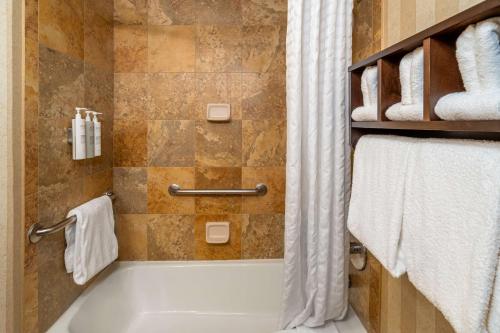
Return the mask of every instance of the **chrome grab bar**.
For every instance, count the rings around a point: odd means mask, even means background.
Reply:
[[[76,222],[77,219],[75,215],[73,215],[68,217],[56,224],[48,227],[45,227],[38,223],[33,224],[28,231],[28,238],[30,242],[34,244],[40,241],[42,237],[48,235],[53,234],[65,228],[66,226]],[[115,193],[109,191],[103,194],[110,197],[113,202],[115,199]]]
[[[267,186],[261,183],[256,185],[255,189],[182,189],[178,184],[172,184],[168,187],[168,191],[170,195],[175,196],[264,196],[267,192]]]

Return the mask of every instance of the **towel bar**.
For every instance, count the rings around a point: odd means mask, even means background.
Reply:
[[[168,189],[169,193],[173,196],[261,196],[267,194],[267,186],[261,183],[256,185],[255,189],[182,189],[179,185],[175,184],[171,184]]]
[[[43,236],[49,235],[57,232],[63,229],[68,225],[76,222],[76,217],[77,216],[73,215],[68,217],[56,224],[48,227],[45,227],[38,223],[33,224],[28,231],[28,238],[30,242],[34,244],[40,241]],[[111,190],[103,194],[110,197],[113,202],[115,199],[115,195]]]

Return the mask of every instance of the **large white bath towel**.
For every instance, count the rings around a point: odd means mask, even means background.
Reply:
[[[415,143],[415,139],[405,137],[365,135],[358,142],[355,150],[353,180],[348,219],[348,228],[354,236],[368,248],[371,252],[394,277],[398,277],[405,272],[405,268],[400,247],[400,238],[403,214],[403,205],[407,164],[409,154]]]
[[[493,284],[497,269],[500,244],[500,143],[475,141],[430,139],[419,143],[410,153],[405,199],[402,244],[409,279],[428,299],[440,309],[457,332],[471,333],[484,332],[487,319]]]
[[[376,121],[377,119],[378,83],[378,71],[376,66],[369,66],[363,71],[361,79],[361,88],[363,100],[363,106],[358,107],[354,109],[351,116],[354,121]]]
[[[68,273],[73,273],[73,278],[76,284],[83,285],[100,271],[117,259],[118,255],[118,245],[116,237],[114,233],[114,222],[112,202],[109,196],[102,196],[73,209],[68,213],[68,217],[74,215],[78,218],[76,222],[66,227],[65,232],[67,246],[65,252],[65,264]]]

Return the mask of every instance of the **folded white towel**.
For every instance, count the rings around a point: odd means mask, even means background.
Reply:
[[[459,68],[466,91],[449,94],[441,98],[435,106],[435,112],[442,120],[496,120],[500,119],[500,21],[500,17],[495,17],[467,27],[457,39],[457,45],[456,55]]]
[[[404,105],[401,103],[396,103],[387,109],[386,114],[387,118],[393,121],[419,121],[423,119],[423,103]]]
[[[401,102],[393,105],[387,109],[385,114],[388,119],[395,121],[416,121],[423,120],[423,73],[424,57],[423,48],[420,47],[405,55],[401,60],[399,69],[400,71],[401,95]]]
[[[464,86],[467,92],[476,92],[481,91],[481,89],[476,62],[476,46],[475,25],[469,25],[460,35],[457,39],[456,44],[456,57]]]
[[[377,106],[373,106],[369,105],[371,106],[362,106],[354,109],[351,116],[354,121],[376,121],[377,119]]]
[[[351,197],[347,225],[351,233],[370,250],[370,251],[394,277],[398,277],[405,272],[405,268],[400,247],[400,240],[403,212],[403,205],[406,171],[409,153],[415,143],[415,139],[405,137],[366,135],[361,137],[357,144],[354,157],[354,166]]]
[[[500,173],[497,168],[500,164],[500,143],[474,141],[429,139],[419,143],[410,153],[406,186],[402,234],[402,246],[409,279],[431,302],[439,308],[457,332],[482,332],[485,328],[489,305],[498,262],[498,254],[500,247]]]
[[[496,90],[500,95],[500,41],[499,37],[500,31],[500,17],[496,17],[477,23],[475,29],[476,43],[476,58],[478,75],[481,83],[481,87],[483,91],[488,90]]]
[[[368,66],[363,72],[361,79],[361,88],[363,99],[363,106],[354,109],[351,116],[354,121],[377,121],[377,112],[378,88],[377,90],[378,82],[378,72],[376,66]]]
[[[72,272],[75,283],[82,285],[88,281],[100,271],[118,258],[118,245],[116,237],[114,233],[114,219],[111,199],[107,196],[102,196],[73,209],[68,213],[68,217],[74,215],[78,218],[76,222],[66,227],[65,234],[67,245],[65,252],[65,263],[68,274]]]
[[[462,92],[449,94],[440,98],[435,108],[435,112],[439,118],[446,120],[500,120],[500,91],[486,91],[473,93]]]

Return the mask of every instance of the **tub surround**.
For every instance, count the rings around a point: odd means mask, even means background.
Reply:
[[[285,46],[287,2],[283,0],[263,1],[187,1],[179,2],[164,0],[137,1],[116,0],[114,14],[115,52],[114,189],[117,195],[118,235],[120,246],[120,260],[165,260],[279,258],[283,257],[285,161],[286,140],[285,103]],[[171,197],[166,190],[173,182],[187,188],[252,188],[261,181],[269,186],[268,195],[257,198],[225,197]],[[205,239],[205,223],[212,221],[230,221],[231,234],[229,244],[206,244]],[[229,103],[231,107],[231,121],[227,123],[211,123],[206,120],[207,103]]]

